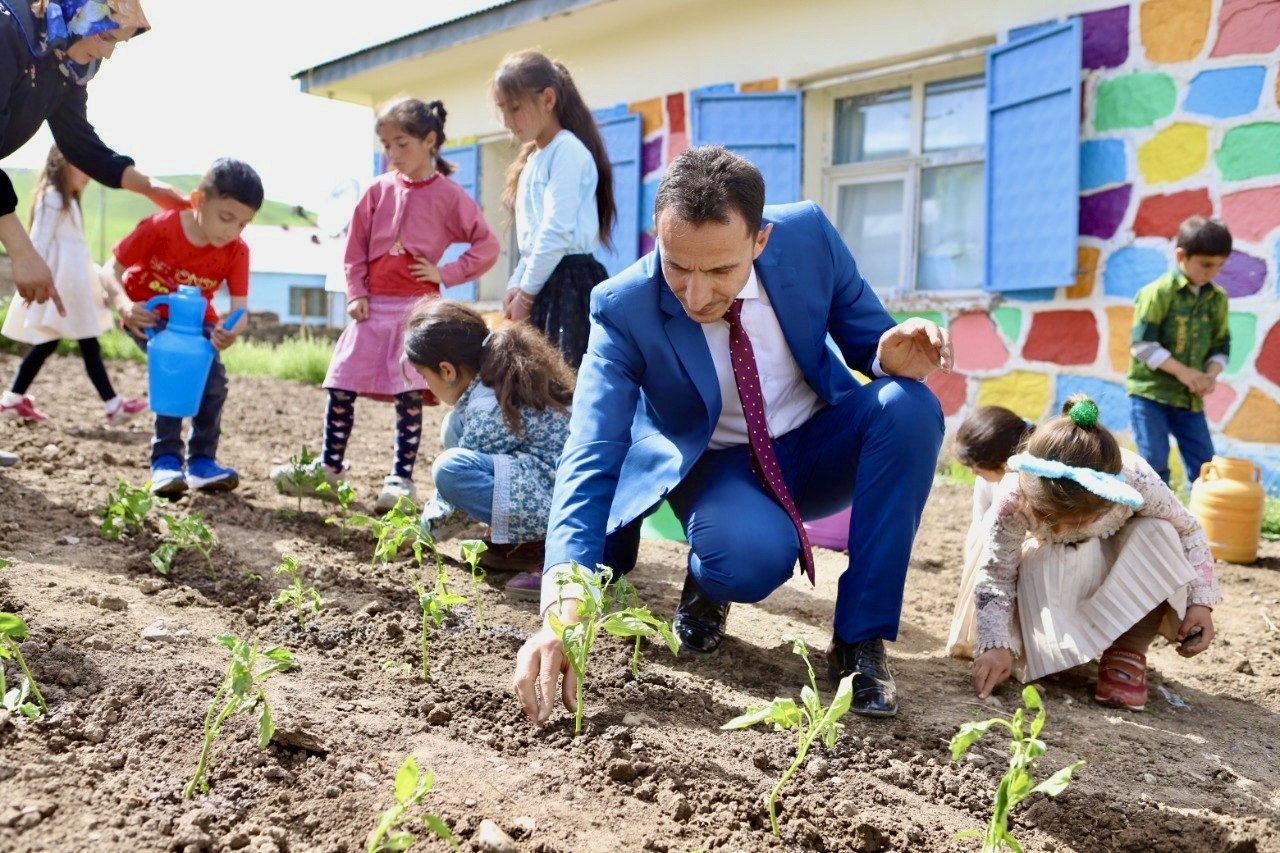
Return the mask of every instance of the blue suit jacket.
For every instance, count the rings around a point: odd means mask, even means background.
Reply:
[[[690,319],[664,279],[656,250],[592,291],[590,342],[579,372],[568,439],[557,469],[546,547],[546,567],[574,561],[593,569],[602,561],[605,537],[647,512],[681,482],[708,445],[722,406],[714,365],[700,324]],[[755,263],[756,273],[777,315],[783,334],[809,386],[830,405],[840,402],[859,386],[835,351],[836,346],[848,365],[870,376],[879,338],[894,322],[859,273],[849,250],[822,211],[811,202],[765,207],[765,222],[774,224],[767,246]]]

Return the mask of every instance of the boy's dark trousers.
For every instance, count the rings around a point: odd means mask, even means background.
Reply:
[[[1169,461],[1169,435],[1174,435],[1186,470],[1186,479],[1189,486],[1199,477],[1201,466],[1212,459],[1214,449],[1205,413],[1166,404],[1130,394],[1132,428],[1138,452],[1167,484],[1170,478]]]
[[[221,430],[220,421],[228,390],[226,371],[219,355],[216,351],[198,411],[191,421],[191,431],[185,446],[182,437],[182,418],[156,414],[151,457],[152,464],[162,456],[173,455],[181,459],[200,456],[216,459]],[[130,330],[129,335],[143,351],[147,350],[148,338],[133,334]],[[206,339],[210,337],[214,324],[205,323],[202,331]],[[160,318],[155,328],[157,334],[167,326],[167,319]]]

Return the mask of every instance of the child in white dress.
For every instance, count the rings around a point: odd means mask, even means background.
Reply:
[[[987,529],[998,497],[1016,486],[1017,475],[1008,472],[1007,461],[1017,451],[1034,429],[1034,425],[1007,408],[999,406],[985,406],[977,409],[961,423],[953,443],[953,452],[957,461],[969,468],[975,475],[972,521],[966,539],[962,577],[947,644],[947,653],[953,657],[973,659],[977,636],[973,594]]]
[[[979,650],[972,669],[975,691],[983,699],[1012,674],[1026,682],[1090,661],[1101,653],[1095,700],[1109,706],[1141,710],[1147,702],[1146,651],[1158,632],[1178,643],[1178,653],[1189,658],[1208,648],[1214,634],[1212,608],[1222,597],[1203,529],[1143,458],[1121,449],[1110,432],[1099,424],[1097,404],[1082,395],[1067,400],[1062,415],[1035,430],[1025,451],[1008,459],[1009,469],[1019,472],[1017,487],[999,500],[988,532],[975,590]],[[1015,667],[1015,656],[1021,653],[1021,669]]]

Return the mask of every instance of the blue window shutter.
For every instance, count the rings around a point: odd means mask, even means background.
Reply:
[[[1063,23],[1041,27],[1017,40],[990,49],[987,62],[988,136],[986,179],[987,228],[986,289],[1004,291],[1067,286],[1074,284],[1078,236],[1081,51],[1081,26],[1078,17]]]
[[[478,202],[480,170],[480,147],[474,144],[449,148],[441,150],[440,155],[456,167],[450,179],[462,187],[472,199]],[[462,301],[476,301],[478,294],[478,282],[473,280],[442,289],[442,297]],[[440,265],[452,262],[462,255],[467,248],[467,244],[452,244],[446,250],[440,259]]]
[[[631,113],[616,113],[611,111],[596,114],[597,123],[603,139],[613,175],[613,187],[617,216],[612,233],[612,250],[601,244],[594,254],[612,277],[638,259],[639,251],[641,168],[641,115]]]
[[[762,172],[765,183],[767,205],[794,202],[801,199],[802,103],[800,92],[728,93],[712,90],[696,90],[691,93],[691,113],[692,145],[720,144],[754,163]]]

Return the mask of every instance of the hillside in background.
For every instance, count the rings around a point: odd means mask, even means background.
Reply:
[[[113,245],[132,230],[138,221],[156,212],[157,208],[146,198],[127,191],[107,189],[92,181],[84,194],[83,207],[87,240],[94,259],[100,263],[107,257]],[[294,205],[268,199],[254,220],[254,224],[307,226],[314,224],[314,214],[305,210],[306,218],[298,215]],[[18,214],[25,224],[27,220],[32,190],[37,174],[34,170],[7,169],[19,198]],[[186,192],[193,190],[199,181],[199,175],[173,175],[159,178]]]

